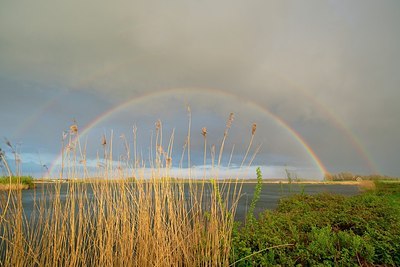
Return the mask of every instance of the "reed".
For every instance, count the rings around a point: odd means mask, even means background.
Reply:
[[[169,176],[169,170],[173,164],[172,151],[174,130],[170,136],[167,150],[163,150],[162,123],[157,121],[154,144],[151,157],[152,176],[146,179],[140,170],[146,167],[142,156],[137,150],[136,140],[137,128],[133,128],[134,158],[131,163],[131,149],[125,136],[121,137],[125,148],[125,157],[119,158],[124,164],[113,167],[112,145],[113,139],[112,134],[108,139],[105,134],[101,140],[103,151],[104,168],[97,172],[98,179],[84,179],[85,183],[75,179],[80,165],[85,164],[83,176],[87,178],[86,159],[86,143],[82,153],[79,142],[79,130],[76,123],[70,127],[69,140],[64,134],[62,139],[63,153],[60,178],[69,179],[67,183],[44,184],[35,188],[34,208],[31,214],[26,214],[22,205],[22,190],[16,190],[0,195],[0,215],[0,266],[215,266],[228,266],[231,246],[231,237],[236,209],[241,189],[240,180],[236,179],[235,186],[218,186],[214,180],[202,179],[196,180],[191,177],[189,160],[189,178],[182,182]],[[231,114],[226,128],[218,158],[218,168],[221,161],[223,146],[233,119]],[[180,167],[186,149],[190,154],[190,109],[187,139],[183,149]],[[203,128],[204,152],[206,155],[206,140],[207,130]],[[120,166],[132,168],[130,172],[122,171]],[[98,164],[102,163],[98,156]],[[215,147],[214,152],[213,163],[215,158]],[[61,193],[66,191],[66,196]]]

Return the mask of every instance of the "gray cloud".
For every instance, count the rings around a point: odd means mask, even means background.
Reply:
[[[99,114],[124,100],[150,92],[180,87],[213,88],[226,91],[271,110],[299,132],[332,171],[351,170],[367,173],[371,171],[345,132],[338,127],[338,121],[348,128],[384,174],[399,175],[400,168],[394,159],[399,158],[400,107],[397,103],[400,65],[400,34],[398,29],[400,5],[397,1],[354,1],[350,2],[324,1],[118,1],[101,3],[97,1],[3,1],[0,10],[0,78],[2,133],[12,138],[26,118],[34,112],[40,113],[44,104],[58,98],[47,112],[32,119],[37,122],[28,133],[14,138],[21,138],[33,149],[36,143],[44,143],[50,153],[56,151],[58,135],[75,118],[85,125]],[[243,102],[220,101],[208,101],[206,92],[202,97],[190,99],[199,116],[210,115],[204,110],[216,110],[217,117],[224,118],[223,114],[235,110],[242,116],[237,130],[244,130],[248,121],[252,121],[256,114]],[[165,116],[170,103],[184,110],[184,101],[157,99],[142,108],[140,120],[154,120],[159,112],[177,125],[182,125],[178,112],[172,112],[170,117]],[[274,154],[278,152],[278,143],[282,152],[296,156],[288,137],[281,142],[276,136],[273,141],[260,138]],[[260,126],[264,122],[268,127],[260,127],[261,136],[282,135],[266,118],[259,118]],[[241,139],[239,134],[231,141],[239,144]],[[120,125],[133,121],[120,119]]]

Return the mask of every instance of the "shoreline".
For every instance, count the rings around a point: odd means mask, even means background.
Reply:
[[[365,181],[330,181],[310,180],[306,180],[292,181],[290,182],[286,180],[279,180],[273,179],[271,180],[263,180],[262,183],[265,184],[304,184],[327,185],[362,185],[371,182],[367,180]],[[121,182],[121,180],[115,179],[106,180],[100,179],[90,179],[64,180],[60,181],[55,179],[50,179],[48,180],[42,180],[34,181],[33,180],[34,184],[61,183],[69,183],[73,182],[80,183],[106,182]],[[222,180],[223,179],[215,181],[218,183],[233,183],[256,184],[257,180],[236,179]],[[171,178],[172,182],[185,183],[190,183],[188,182],[197,183],[202,183],[203,181],[207,183],[211,182],[210,179],[202,180],[204,179],[194,179],[192,180]],[[142,182],[154,182],[149,179],[139,180]],[[136,182],[132,180],[128,182]],[[158,180],[162,182],[162,179]]]

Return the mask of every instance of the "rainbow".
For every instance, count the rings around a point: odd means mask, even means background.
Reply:
[[[80,132],[80,137],[85,135],[98,124],[109,118],[113,115],[127,108],[128,107],[151,99],[151,98],[175,95],[191,93],[196,93],[209,94],[215,96],[229,97],[245,102],[250,105],[259,112],[266,115],[274,120],[278,125],[286,130],[304,149],[311,158],[318,168],[322,176],[328,172],[323,163],[303,137],[279,117],[264,107],[257,103],[249,100],[232,93],[226,91],[214,89],[207,89],[203,88],[199,89],[195,88],[179,88],[177,89],[170,89],[148,93],[132,98],[122,103],[111,108],[98,116],[84,127]],[[49,170],[49,174],[53,174],[56,164],[60,161],[63,152],[61,152],[53,162]]]
[[[307,98],[319,111],[325,115],[328,119],[335,127],[335,128],[340,130],[363,159],[369,169],[373,173],[379,173],[378,169],[371,159],[371,156],[367,152],[361,142],[356,136],[336,114],[330,109],[325,105],[323,105],[319,99],[315,96],[311,94],[306,90],[298,86],[289,80],[279,75],[275,74],[275,76],[285,82],[289,86],[297,91],[301,92],[303,96]]]
[[[274,77],[278,78],[287,85],[299,92],[313,104],[321,114],[325,116],[331,124],[343,134],[351,145],[364,161],[369,170],[373,173],[379,173],[378,168],[371,159],[372,158],[367,152],[361,142],[356,136],[334,112],[326,106],[322,104],[320,100],[302,87],[295,84],[291,81],[281,75],[274,73]],[[27,131],[46,111],[55,106],[64,94],[50,100],[43,105],[37,110],[25,119],[14,132],[13,136],[19,137],[23,133]],[[72,88],[81,88],[90,84],[98,78],[114,72],[124,64],[120,63],[118,64],[112,64],[104,66],[72,86]],[[87,125],[86,129],[91,125],[96,125],[97,120],[99,124],[103,115],[106,116],[110,112],[106,111]],[[141,95],[137,98],[144,98],[159,94],[160,90],[155,92]],[[302,139],[300,135],[295,132],[291,135],[298,135],[297,140]],[[258,106],[264,109],[261,105],[253,102],[254,106]],[[277,117],[277,120],[281,120],[283,124],[287,124],[286,122]],[[219,92],[229,95],[230,94],[224,91]],[[118,106],[111,109],[113,110],[117,110]],[[267,111],[270,115],[274,116],[271,112]],[[204,91],[211,91],[209,90],[201,89]],[[220,90],[211,90],[215,92]],[[133,99],[126,102],[133,101]]]
[[[34,125],[40,118],[44,114],[49,110],[54,107],[58,107],[57,106],[58,101],[62,99],[66,94],[67,93],[63,93],[59,95],[50,99],[33,112],[30,113],[28,117],[27,115],[24,120],[20,123],[17,129],[13,132],[12,136],[17,139],[21,137],[21,135],[25,133],[34,126]]]

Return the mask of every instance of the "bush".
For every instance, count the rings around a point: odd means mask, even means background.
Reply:
[[[325,173],[324,178],[324,180],[329,181],[356,181],[360,180],[385,181],[389,181],[387,180],[394,181],[399,181],[399,177],[394,177],[383,175],[376,174],[370,175],[352,174],[354,173],[348,172],[341,172],[335,174],[329,173]]]
[[[350,266],[364,264],[379,264],[400,266],[400,218],[399,206],[391,204],[387,197],[372,193],[367,193],[352,197],[347,197],[329,194],[322,194],[314,196],[304,195],[297,195],[281,200],[276,211],[266,211],[259,216],[258,220],[253,223],[242,226],[236,225],[233,235],[232,262],[237,262],[237,266],[253,266],[258,265],[269,266],[273,265],[294,266],[298,265],[307,266]]]
[[[374,181],[376,190],[376,192],[382,195],[382,194],[391,195],[400,195],[400,182],[396,181]]]
[[[29,187],[29,188],[33,188],[34,187],[33,178],[30,176],[23,176],[19,177],[13,176],[11,178],[11,184],[15,184],[19,183],[30,186]],[[10,183],[10,178],[8,177],[0,177],[0,184],[6,185]]]

